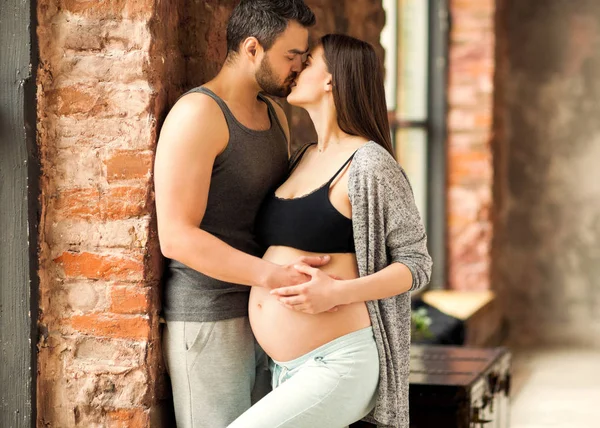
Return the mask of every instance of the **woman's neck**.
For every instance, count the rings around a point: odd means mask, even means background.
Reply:
[[[350,135],[341,130],[338,123],[336,111],[333,105],[326,103],[313,107],[307,107],[306,109],[312,120],[318,136],[317,146],[318,152],[324,152],[329,148],[338,144],[343,140],[349,137]]]

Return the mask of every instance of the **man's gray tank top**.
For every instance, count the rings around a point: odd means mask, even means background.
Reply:
[[[287,140],[270,100],[259,93],[259,99],[266,103],[271,124],[270,130],[261,131],[252,130],[238,122],[224,101],[206,87],[196,87],[185,94],[196,92],[208,95],[216,101],[223,112],[229,131],[229,140],[226,148],[216,159],[213,166],[206,210],[200,228],[210,233],[236,249],[261,258],[266,249],[260,247],[255,238],[255,219],[265,196],[282,182],[287,172],[288,164]],[[164,316],[167,321],[213,321],[247,316],[250,287],[218,280],[194,270],[175,260],[167,260],[164,276],[164,297],[163,304]]]

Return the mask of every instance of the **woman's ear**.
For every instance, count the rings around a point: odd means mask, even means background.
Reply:
[[[326,79],[325,90],[327,92],[331,92],[333,87],[332,80],[332,75],[328,76],[327,81]]]

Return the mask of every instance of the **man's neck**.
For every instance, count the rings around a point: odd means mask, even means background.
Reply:
[[[251,108],[258,104],[257,98],[260,88],[256,83],[255,78],[246,71],[237,63],[230,64],[226,63],[216,76],[210,83],[219,90],[220,96],[232,104],[243,105]]]

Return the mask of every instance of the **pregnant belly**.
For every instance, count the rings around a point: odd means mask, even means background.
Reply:
[[[253,287],[250,294],[249,311],[250,322],[257,341],[270,357],[279,361],[288,361],[299,357],[336,338],[371,325],[367,309],[365,303],[356,303],[339,307],[338,311],[312,315],[288,309],[280,304],[276,297],[269,294],[269,290],[261,287]],[[329,263],[320,269],[327,273],[344,279],[350,279],[358,277],[355,254],[333,254]],[[316,254],[285,247],[270,247],[263,258],[277,264],[287,264],[297,260],[300,256]]]

